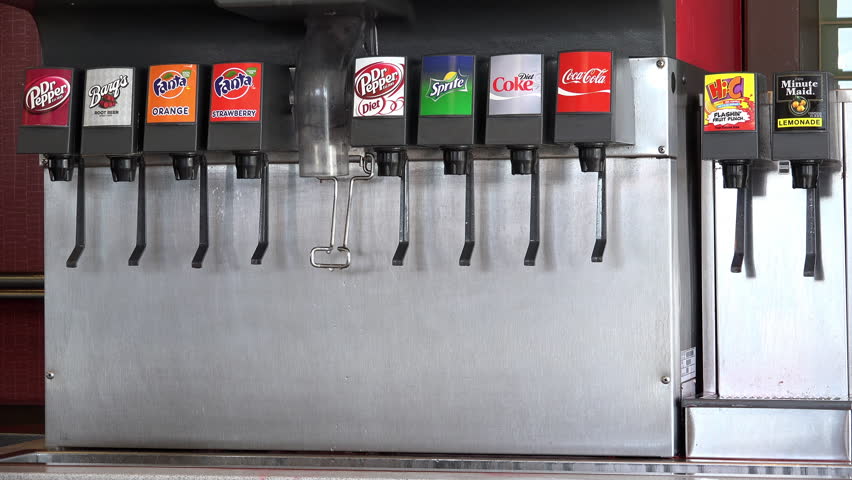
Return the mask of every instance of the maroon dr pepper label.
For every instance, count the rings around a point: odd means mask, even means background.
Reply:
[[[26,78],[24,91],[22,125],[31,126],[68,126],[69,122],[71,95],[73,76],[73,70],[69,69],[49,68],[35,68],[26,71]]]

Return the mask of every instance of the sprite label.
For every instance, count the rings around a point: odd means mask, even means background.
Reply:
[[[421,89],[420,110],[420,116],[443,116],[448,115],[469,116],[473,114],[473,108],[475,81],[475,56],[457,55],[459,56],[424,56],[423,61]]]

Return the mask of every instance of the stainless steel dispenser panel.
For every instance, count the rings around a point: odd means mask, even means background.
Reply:
[[[510,176],[508,160],[476,162],[477,244],[470,268],[459,268],[456,263],[463,238],[464,178],[444,177],[440,162],[411,162],[411,244],[404,268],[389,265],[397,240],[398,179],[375,178],[356,191],[351,234],[352,267],[340,273],[310,268],[307,252],[326,241],[332,187],[298,177],[297,165],[270,165],[270,246],[261,267],[248,263],[257,241],[258,182],[235,180],[233,165],[210,166],[210,247],[203,270],[189,268],[197,244],[198,182],[175,182],[170,167],[148,168],[148,248],[140,267],[127,268],[126,257],[134,242],[135,190],[114,187],[107,168],[88,169],[87,250],[76,270],[63,267],[73,229],[73,185],[46,182],[46,240],[46,368],[56,374],[47,384],[47,443],[53,447],[89,446],[127,448],[244,449],[671,456],[677,451],[677,403],[681,393],[680,350],[695,347],[694,264],[690,241],[687,163],[700,161],[687,152],[685,93],[668,91],[670,74],[686,75],[683,64],[668,60],[664,69],[646,58],[640,67],[653,72],[647,93],[635,96],[655,122],[637,122],[637,138],[661,138],[659,156],[636,158],[610,157],[608,198],[610,230],[605,263],[591,264],[587,255],[593,241],[595,177],[581,173],[576,158],[542,159],[542,243],[536,268],[522,266],[528,239],[529,179]],[[210,154],[211,163],[231,163],[227,155]],[[148,164],[168,163],[168,158],[150,156]]]
[[[722,189],[721,168],[715,168],[715,218],[717,325],[718,393],[720,397],[797,398],[836,398],[848,396],[845,245],[843,180],[838,163],[828,164],[821,169],[819,195],[821,256],[816,279],[801,276],[805,247],[805,191],[791,188],[791,174],[778,172],[773,164],[753,168],[752,223],[750,249],[742,274],[729,271],[730,252],[733,247],[736,191]]]

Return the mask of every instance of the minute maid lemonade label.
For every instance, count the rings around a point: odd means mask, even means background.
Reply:
[[[824,130],[825,107],[823,81],[822,75],[808,74],[798,75],[777,75],[775,89],[775,130]]]
[[[458,56],[427,56],[423,58],[420,106],[420,115],[425,116],[456,115],[473,115],[473,101],[475,56]]]
[[[705,75],[704,98],[704,132],[729,131],[752,131],[756,130],[755,85],[755,75],[750,73],[724,73],[718,74]]]
[[[195,123],[197,114],[196,95],[198,76],[198,66],[193,64],[178,64],[176,65],[159,65],[150,67],[149,72],[147,114],[146,119],[147,123]]]

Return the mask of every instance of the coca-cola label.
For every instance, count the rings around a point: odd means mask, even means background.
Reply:
[[[564,52],[559,54],[559,73],[557,89],[557,113],[611,113],[612,66],[612,52],[605,52],[593,51],[591,52]]]
[[[84,103],[83,126],[129,126],[133,125],[134,101],[134,73],[132,68],[100,68],[87,70],[86,75]]]
[[[518,54],[494,56],[490,59],[489,97],[489,115],[507,115],[542,114],[542,56],[537,54]]]
[[[211,91],[210,112],[210,122],[258,122],[261,118],[262,86],[262,63],[235,63],[217,64],[213,66]]]
[[[22,124],[33,126],[67,126],[69,121],[71,92],[73,78],[71,69],[40,69],[27,69],[25,81],[23,104]]]
[[[393,117],[400,117],[404,115],[405,109],[405,57],[367,57],[356,59],[354,81],[354,108],[353,113],[355,117],[370,117],[374,116]]]

